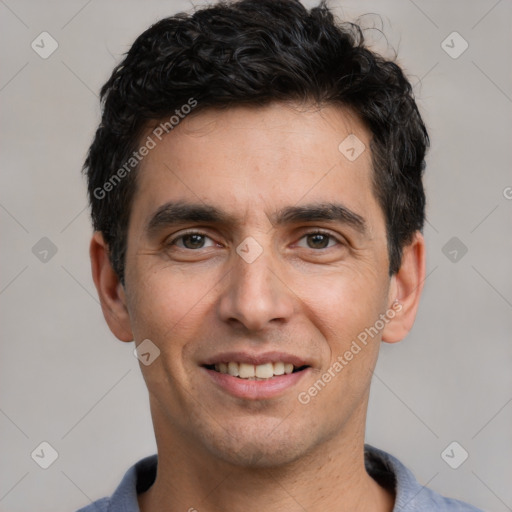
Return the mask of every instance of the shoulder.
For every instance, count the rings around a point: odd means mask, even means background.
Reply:
[[[431,512],[435,511],[458,512],[482,512],[481,510],[459,500],[445,497],[419,483],[409,469],[393,456],[369,445],[365,445],[365,461],[368,473],[382,485],[392,487],[396,493],[395,506],[392,512]]]
[[[120,484],[110,498],[102,498],[79,510],[76,512],[139,512],[137,495],[143,492],[149,488],[155,480],[157,467],[157,455],[152,455],[139,461],[126,472]]]
[[[87,506],[80,509],[76,512],[107,512],[109,507],[110,502],[110,498],[103,498],[101,499],[96,501]]]

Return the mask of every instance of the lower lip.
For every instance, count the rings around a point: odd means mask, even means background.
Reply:
[[[273,377],[269,379],[261,380],[251,380],[235,377],[202,367],[202,368],[217,385],[230,394],[236,397],[251,400],[262,400],[272,398],[278,396],[298,383],[307,373],[309,375],[310,367],[298,372]]]

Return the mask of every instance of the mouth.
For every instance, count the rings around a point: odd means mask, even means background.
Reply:
[[[296,366],[294,364],[280,361],[276,362],[267,362],[262,364],[240,363],[233,360],[228,362],[222,362],[214,364],[210,364],[204,365],[205,368],[219,373],[245,380],[257,380],[255,381],[267,380],[285,375],[288,375],[306,370],[310,366],[306,365]]]
[[[255,354],[247,352],[230,352],[221,354],[205,361],[200,365],[212,384],[232,396],[246,400],[264,400],[276,398],[290,392],[309,376],[313,370],[311,363],[293,355],[280,352],[268,352],[264,354]]]

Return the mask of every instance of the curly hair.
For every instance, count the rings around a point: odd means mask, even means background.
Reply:
[[[362,28],[355,23],[339,23],[324,1],[308,11],[298,0],[243,0],[234,2],[222,2],[196,10],[193,14],[180,13],[157,22],[138,37],[124,58],[101,89],[102,118],[84,163],[94,230],[101,231],[108,246],[111,263],[120,280],[124,283],[127,230],[131,205],[136,188],[136,162],[132,159],[133,171],[125,165],[132,158],[147,125],[173,115],[184,104],[194,105],[194,112],[211,107],[250,105],[262,106],[275,101],[293,101],[349,107],[370,129],[374,193],[385,217],[388,243],[390,276],[400,269],[403,246],[411,242],[414,233],[423,228],[425,201],[422,179],[429,137],[415,102],[411,85],[398,65],[366,48]]]

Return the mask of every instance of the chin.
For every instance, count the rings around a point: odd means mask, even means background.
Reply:
[[[251,443],[249,442],[241,447],[238,452],[223,453],[216,453],[219,458],[232,465],[249,469],[266,469],[282,467],[291,464],[303,456],[302,450],[296,446],[280,446],[279,448],[262,443]]]
[[[221,440],[210,437],[208,450],[217,458],[222,460],[229,464],[240,467],[258,469],[283,467],[305,456],[314,446],[311,429],[307,432],[292,431],[288,428],[280,429],[278,423],[269,428],[263,428],[262,422],[255,426],[232,428],[226,429],[231,433],[230,437],[223,435]]]

